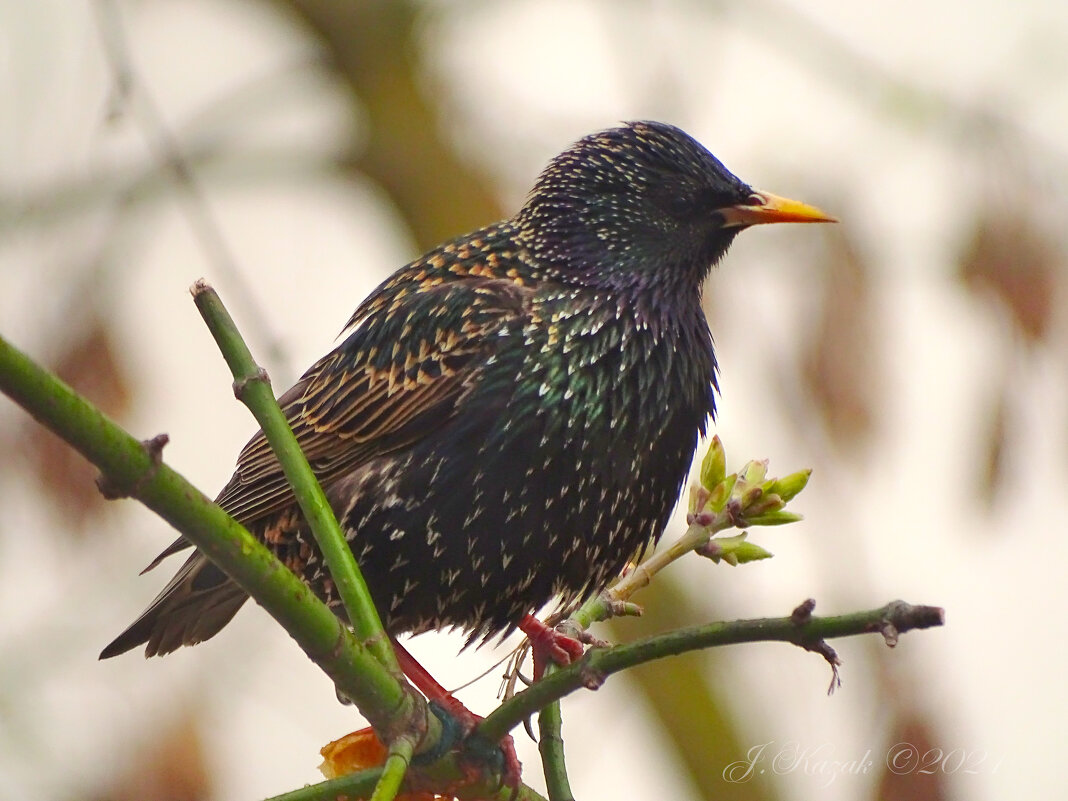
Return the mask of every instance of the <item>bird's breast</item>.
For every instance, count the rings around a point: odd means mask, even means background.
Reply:
[[[355,549],[392,630],[419,630],[459,624],[475,638],[503,630],[553,597],[574,598],[602,589],[633,555],[661,533],[675,503],[710,409],[713,375],[710,340],[701,351],[701,331],[686,337],[641,326],[610,298],[563,295],[533,306],[529,318],[501,329],[490,357],[482,364],[457,417],[409,451],[364,471],[347,496],[355,499],[348,512]],[[416,580],[434,591],[420,600],[401,590]]]

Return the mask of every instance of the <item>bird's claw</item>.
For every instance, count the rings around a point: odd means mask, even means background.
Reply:
[[[581,658],[584,653],[583,644],[578,640],[550,627],[531,615],[527,615],[517,626],[530,640],[534,663],[534,679],[539,679],[543,675],[547,660],[560,666],[566,666]]]

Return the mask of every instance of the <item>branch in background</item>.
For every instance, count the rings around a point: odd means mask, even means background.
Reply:
[[[170,174],[180,204],[207,260],[217,272],[235,285],[246,302],[246,312],[253,323],[257,339],[262,342],[271,364],[280,369],[287,369],[287,357],[282,339],[276,335],[262,306],[255,301],[256,293],[245,277],[222,231],[222,227],[210,208],[198,183],[190,161],[185,155],[151,95],[137,75],[129,50],[119,10],[114,0],[96,0],[94,6],[103,49],[113,76],[112,104],[115,110],[126,104],[132,108],[147,144]]]
[[[442,118],[440,95],[426,91],[426,78],[416,55],[421,51],[419,17],[428,11],[425,4],[402,0],[387,2],[337,2],[333,0],[271,0],[287,17],[300,19],[322,49],[327,66],[350,91],[354,99],[352,113],[361,131],[359,151],[354,150],[349,171],[377,182],[389,196],[413,234],[420,253],[460,232],[473,230],[504,216],[487,177],[460,158],[449,139],[449,120]]]

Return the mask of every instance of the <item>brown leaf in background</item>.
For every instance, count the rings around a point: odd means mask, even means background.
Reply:
[[[952,755],[935,746],[931,725],[924,718],[913,715],[900,718],[896,723],[887,741],[886,757],[881,766],[881,775],[875,796],[876,801],[943,801],[948,797],[945,778],[953,763],[949,763]]]
[[[1060,285],[1068,276],[1068,256],[1061,241],[1042,218],[1021,213],[1021,206],[1006,202],[981,209],[976,215],[971,233],[958,259],[958,275],[964,286],[982,298],[992,297],[1005,308],[1022,338],[1013,340],[1008,364],[996,365],[990,371],[991,391],[998,394],[998,404],[981,435],[986,437],[984,471],[978,476],[977,495],[988,506],[995,500],[1004,478],[1005,452],[1018,438],[1007,420],[1012,391],[1021,379],[1007,367],[1017,363],[1020,348],[1039,344],[1063,349],[1065,344],[1050,334],[1055,330],[1056,296],[1066,288]]]
[[[812,275],[823,275],[822,308],[817,328],[802,359],[801,375],[806,388],[834,441],[843,449],[857,449],[865,443],[873,425],[878,369],[878,353],[874,347],[873,314],[868,265],[842,228],[827,231],[825,250],[817,256],[820,263],[808,271]]]
[[[985,209],[977,215],[972,233],[959,258],[958,273],[964,284],[975,292],[992,294],[1006,306],[1019,329],[1031,343],[1046,340],[1050,330],[1057,279],[1068,259],[1054,240],[1037,224],[1028,217],[1007,206]]]
[[[1010,445],[1007,434],[1007,427],[1010,382],[1004,375],[1001,379],[1001,388],[996,406],[993,410],[986,425],[986,439],[983,457],[981,464],[981,473],[978,477],[978,496],[988,506],[992,506],[1002,486],[1005,476],[1006,451]]]
[[[205,756],[205,752],[199,725],[192,717],[185,716],[168,728],[157,732],[157,738],[140,744],[130,763],[130,769],[100,794],[98,798],[113,801],[207,801],[215,796]]]
[[[17,452],[26,456],[26,464],[56,508],[66,516],[68,533],[82,535],[107,506],[96,487],[95,480],[98,471],[62,440],[43,427],[27,421],[17,444]],[[129,409],[131,398],[130,388],[115,354],[113,340],[105,322],[99,315],[93,315],[50,367],[64,381],[95,404],[111,418],[120,418]]]

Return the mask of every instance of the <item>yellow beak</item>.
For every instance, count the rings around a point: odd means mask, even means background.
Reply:
[[[718,210],[725,220],[723,227],[739,227],[759,224],[788,222],[805,223],[837,222],[837,219],[830,216],[816,207],[766,192],[754,191],[744,203],[726,207]]]

